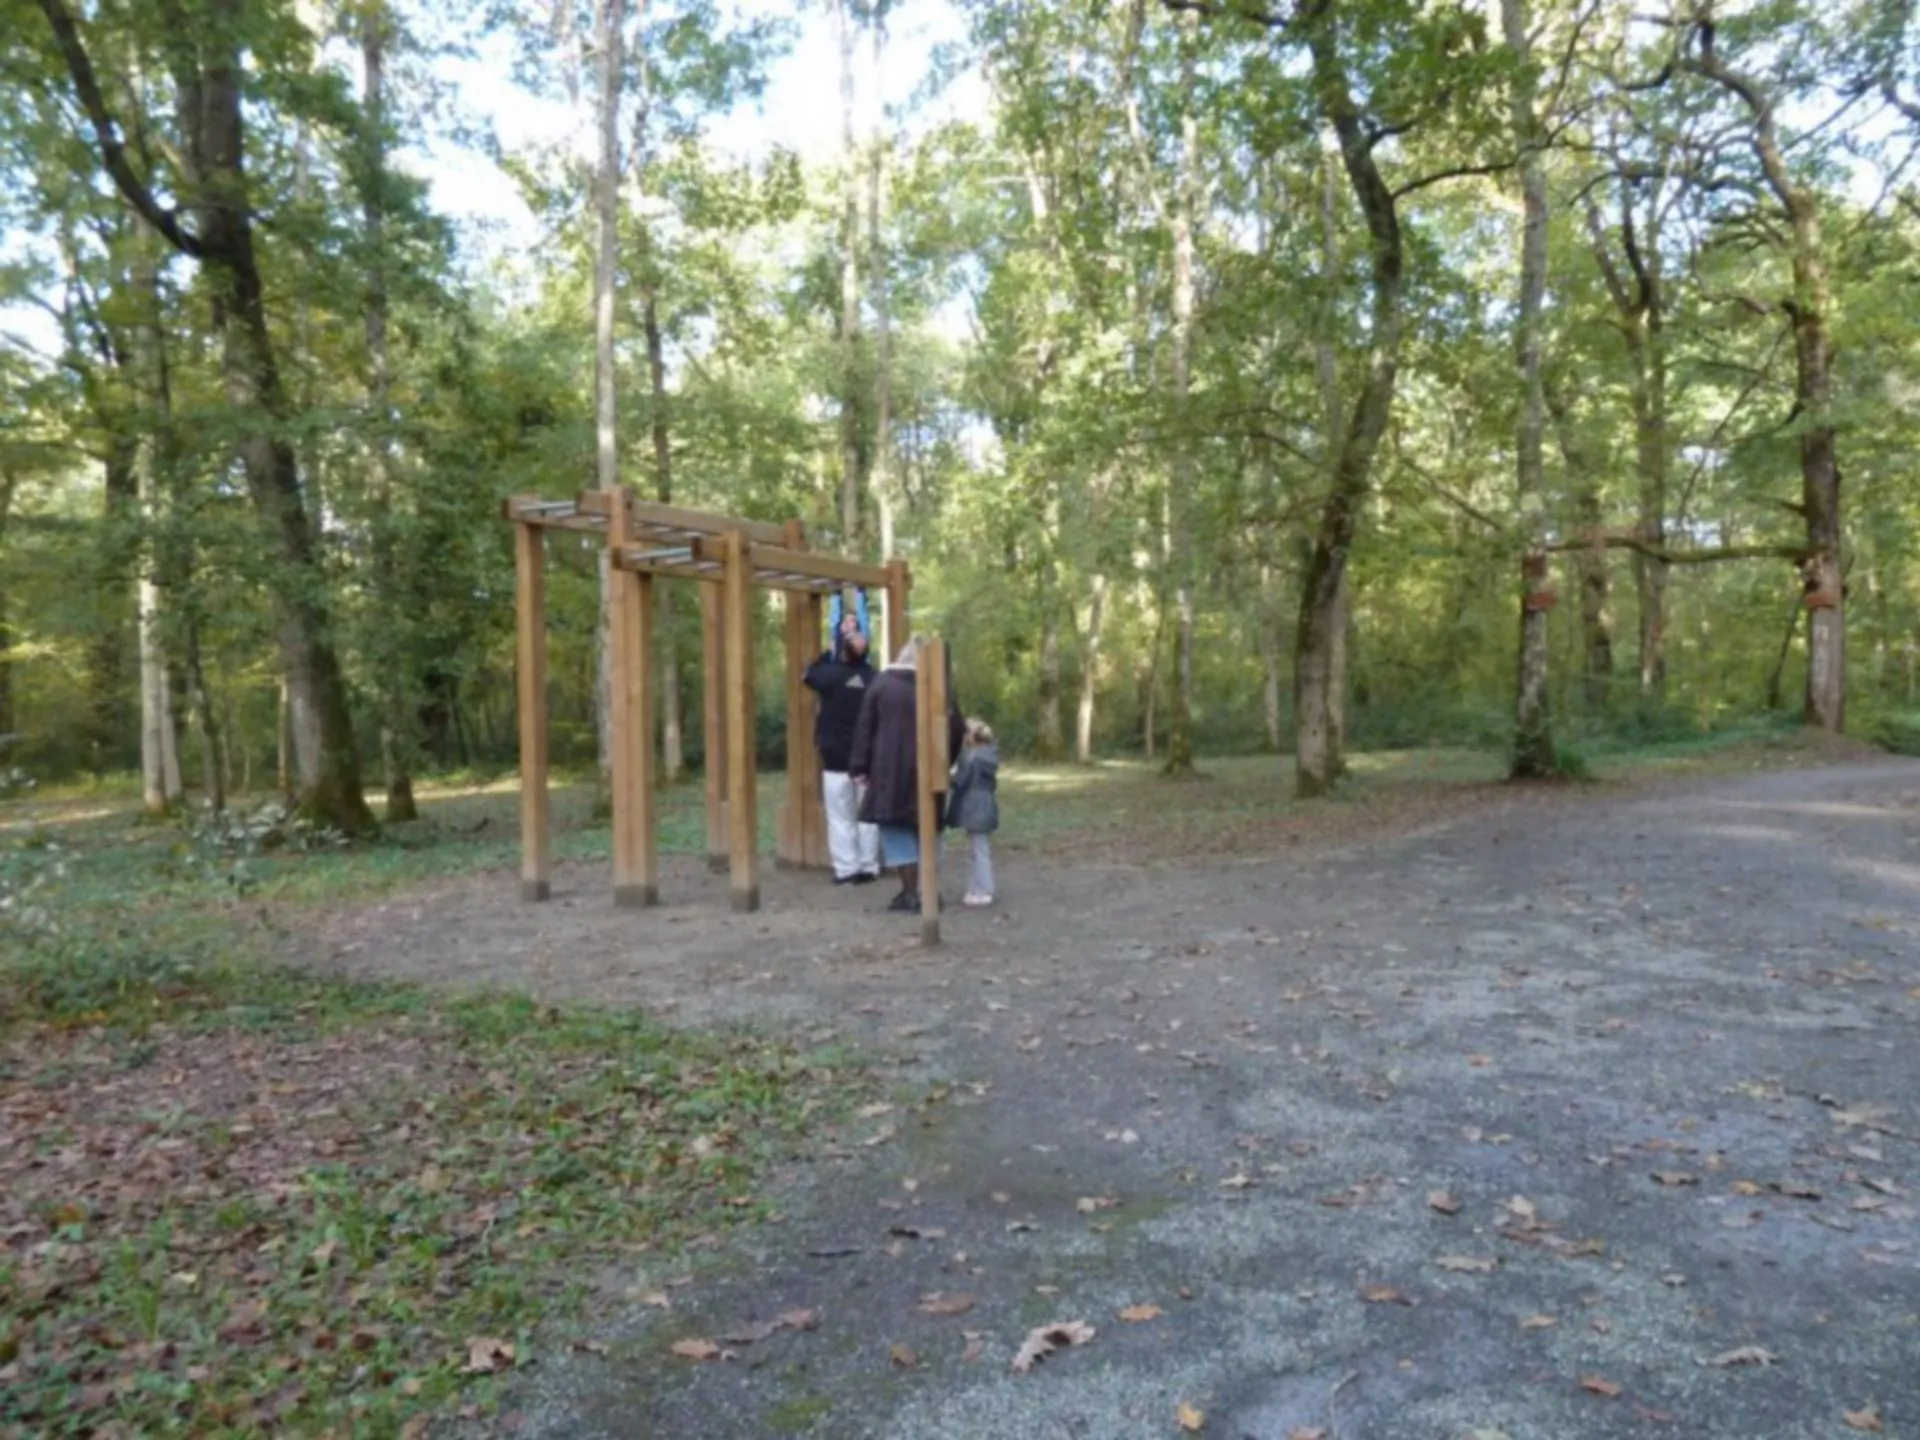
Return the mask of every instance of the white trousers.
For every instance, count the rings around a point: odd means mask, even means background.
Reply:
[[[878,828],[874,825],[860,823],[858,819],[859,788],[849,774],[837,772],[823,772],[823,794],[831,868],[836,878],[845,879],[857,874],[878,874],[880,867]]]
[[[969,893],[992,898],[995,892],[995,884],[992,860],[990,835],[984,834],[970,834],[971,879],[969,885]]]

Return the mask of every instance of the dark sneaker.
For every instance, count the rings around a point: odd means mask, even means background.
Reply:
[[[921,908],[919,894],[914,891],[901,891],[888,903],[887,911],[897,913],[919,913]]]
[[[872,884],[878,881],[880,877],[877,872],[860,872],[848,878],[847,883],[858,885]]]

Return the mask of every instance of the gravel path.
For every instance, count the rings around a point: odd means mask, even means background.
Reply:
[[[476,881],[364,912],[324,937],[333,963],[666,1006],[693,1022],[749,1019],[880,1048],[899,1060],[897,1102],[783,1182],[784,1222],[733,1236],[680,1287],[642,1263],[614,1277],[593,1350],[551,1354],[525,1374],[501,1424],[508,1434],[576,1440],[797,1435],[918,1439],[1172,1436],[1201,1414],[1205,1435],[1281,1440],[1920,1435],[1920,765],[1892,762],[1750,776],[1655,796],[1485,808],[1446,828],[1320,857],[1248,860],[1203,870],[1076,868],[1014,879],[1009,912],[951,917],[949,946],[928,955],[864,894],[776,875],[762,917],[725,917],[719,880],[670,871],[686,902],[641,919],[613,913],[583,874],[570,901],[518,908]],[[672,1356],[674,1340],[726,1337],[798,1307],[817,1311],[817,1328],[779,1330],[705,1365]],[[1009,1365],[1031,1327],[1085,1320],[1096,1335],[1023,1375]],[[963,1314],[925,1313],[925,1296],[972,1298]]]

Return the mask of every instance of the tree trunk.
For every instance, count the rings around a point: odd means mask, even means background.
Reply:
[[[832,14],[839,51],[842,136],[841,310],[838,337],[840,368],[841,511],[842,543],[848,555],[863,559],[862,513],[868,459],[863,440],[859,398],[860,386],[858,342],[860,329],[859,220],[861,183],[855,134],[854,25],[851,0],[833,0]]]
[[[1164,606],[1156,604],[1156,623],[1149,650],[1147,667],[1140,676],[1139,691],[1144,757],[1149,763],[1156,759],[1158,743],[1158,706],[1162,652],[1165,639],[1166,620]]]
[[[112,117],[67,0],[39,0],[95,136],[101,159],[124,199],[176,248],[201,262],[213,295],[215,328],[223,338],[222,372],[228,403],[250,421],[238,445],[250,498],[278,564],[279,648],[295,724],[301,807],[311,816],[347,831],[361,831],[373,823],[360,788],[359,764],[345,685],[329,633],[326,577],[318,558],[295,455],[283,436],[291,416],[274,353],[253,239],[244,163],[244,72],[240,62],[241,0],[210,0],[197,56],[182,46],[176,53],[186,144],[178,159],[199,232],[185,230],[179,213],[159,205],[120,138],[127,131]]]
[[[1579,436],[1572,402],[1560,384],[1549,384],[1542,390],[1554,425],[1573,495],[1578,535],[1592,538],[1594,543],[1574,549],[1571,554],[1580,590],[1580,619],[1582,643],[1582,687],[1586,707],[1597,714],[1605,711],[1610,702],[1614,660],[1610,606],[1611,599],[1598,471]]]
[[[414,709],[409,700],[408,669],[413,658],[405,645],[392,643],[405,629],[398,621],[405,605],[397,583],[394,468],[388,332],[389,310],[384,242],[387,175],[385,84],[386,35],[389,19],[384,0],[362,0],[359,22],[363,75],[363,149],[362,204],[369,258],[364,324],[369,370],[369,408],[373,419],[372,456],[376,480],[372,541],[375,595],[397,623],[380,631],[388,643],[376,644],[382,701],[381,746],[386,798],[385,819],[390,823],[415,821],[419,816],[411,776],[411,761],[416,749]]]
[[[136,463],[139,499],[149,539],[141,548],[137,596],[137,628],[139,652],[142,791],[143,811],[153,818],[172,813],[183,795],[163,638],[160,591],[157,575],[159,546],[152,538],[159,529],[154,459],[155,438],[142,439]]]
[[[598,154],[595,187],[596,241],[594,271],[595,352],[596,485],[620,504],[615,333],[619,190],[621,163],[619,132],[623,80],[625,0],[595,0],[595,44],[599,59],[599,92],[597,106]],[[615,602],[614,577],[605,547],[598,553],[600,604],[596,640],[595,708],[598,743],[599,806],[610,805],[613,738],[611,734],[612,608]]]
[[[143,807],[149,817],[170,814],[183,800],[174,673],[168,659],[163,604],[177,601],[184,577],[170,501],[175,457],[172,444],[171,395],[153,238],[143,224],[137,224],[130,263],[131,286],[137,306],[132,360],[135,389],[145,402],[140,435],[133,452],[139,529],[136,617],[139,662]]]
[[[1098,674],[1108,580],[1105,574],[1099,572],[1092,578],[1087,627],[1081,658],[1080,690],[1076,718],[1075,759],[1082,765],[1091,764],[1093,759],[1094,729],[1098,684]]]
[[[1276,580],[1272,565],[1263,564],[1260,571],[1259,596],[1259,631],[1263,678],[1263,711],[1268,750],[1277,755],[1280,751],[1283,737],[1282,666],[1282,631],[1275,592]]]
[[[1038,660],[1038,706],[1035,750],[1037,758],[1050,762],[1060,759],[1064,749],[1062,703],[1060,625],[1055,593],[1057,575],[1049,574],[1043,581],[1043,612],[1040,625]],[[1053,571],[1050,559],[1046,569]]]
[[[1844,730],[1846,679],[1840,484],[1835,427],[1832,420],[1833,358],[1829,328],[1831,293],[1825,266],[1816,192],[1795,180],[1777,131],[1774,101],[1755,80],[1732,69],[1718,52],[1709,0],[1700,7],[1690,68],[1721,86],[1745,105],[1752,118],[1751,146],[1787,226],[1786,246],[1791,264],[1792,294],[1782,305],[1791,323],[1795,347],[1795,403],[1801,428],[1799,444],[1807,556],[1803,563],[1804,604],[1808,611],[1808,661],[1803,715],[1805,724],[1834,734]]]
[[[1769,712],[1775,712],[1783,707],[1784,690],[1783,681],[1785,667],[1803,610],[1801,600],[1797,597],[1787,616],[1781,639],[1766,679],[1764,705]]]
[[[1321,405],[1322,472],[1330,491],[1334,484],[1337,461],[1345,429],[1338,368],[1338,306],[1341,272],[1338,221],[1338,190],[1341,161],[1339,139],[1329,124],[1321,129],[1318,199],[1320,247],[1320,271],[1314,330],[1316,377]],[[1326,771],[1334,781],[1346,775],[1346,713],[1351,624],[1351,579],[1342,568],[1335,600],[1336,612],[1328,624],[1334,645],[1325,665],[1324,687]],[[1277,718],[1272,729],[1278,734]]]
[[[1341,730],[1336,682],[1342,670],[1339,653],[1344,635],[1346,568],[1362,505],[1369,490],[1373,460],[1389,422],[1396,386],[1402,326],[1403,244],[1394,196],[1379,171],[1370,138],[1339,53],[1333,4],[1328,0],[1311,13],[1306,31],[1318,107],[1335,132],[1346,175],[1366,222],[1370,239],[1371,322],[1366,370],[1342,434],[1305,572],[1295,642],[1296,790],[1303,798],[1327,794],[1339,773]]]
[[[1521,561],[1519,648],[1514,735],[1509,768],[1513,779],[1542,778],[1558,770],[1551,725],[1549,611],[1554,599],[1547,545],[1548,523],[1544,485],[1543,310],[1547,276],[1549,202],[1535,107],[1535,87],[1526,0],[1502,0],[1501,13],[1506,42],[1516,61],[1511,86],[1511,109],[1523,204],[1516,355],[1521,400],[1516,447],[1516,492],[1524,545]]]
[[[1636,440],[1636,466],[1639,478],[1638,537],[1655,550],[1664,548],[1667,464],[1665,359],[1651,312],[1644,322],[1629,323],[1627,337],[1633,368],[1632,395]],[[1639,615],[1637,664],[1641,696],[1657,703],[1664,699],[1666,680],[1666,597],[1670,567],[1666,561],[1637,548],[1632,554]]]
[[[880,555],[883,562],[893,554],[895,515],[892,457],[893,385],[889,275],[882,225],[885,197],[885,167],[889,145],[884,99],[879,93],[885,71],[885,27],[883,10],[877,6],[870,13],[874,83],[876,88],[873,131],[868,169],[867,208],[870,281],[875,327],[874,427],[870,483],[880,519]]]
[[[1586,214],[1593,253],[1616,309],[1629,364],[1638,487],[1636,537],[1655,552],[1664,548],[1668,456],[1667,377],[1661,235],[1662,199],[1658,180],[1653,182],[1644,231],[1635,216],[1635,179],[1618,177],[1620,200],[1617,233],[1629,273],[1623,273],[1613,261],[1610,241],[1596,205],[1589,201]],[[1643,701],[1659,704],[1664,698],[1666,675],[1665,640],[1668,562],[1637,548],[1632,560],[1638,613],[1637,658],[1638,684]]]
[[[127,556],[137,548],[140,527],[137,521],[136,443],[130,439],[113,437],[104,464],[102,544],[94,605],[95,630],[87,651],[87,736],[88,766],[97,774],[118,768],[128,725],[125,699]]]
[[[1832,356],[1826,318],[1829,301],[1811,195],[1798,191],[1801,200],[1794,217],[1796,299],[1792,311],[1796,352],[1796,402],[1815,423],[1801,435],[1802,497],[1809,557],[1804,567],[1804,602],[1809,612],[1807,679],[1803,715],[1806,724],[1834,734],[1845,729],[1846,675],[1840,489],[1835,430],[1830,420],[1832,393]]]
[[[184,667],[201,744],[201,787],[210,814],[219,815],[224,811],[228,785],[224,736],[218,720],[205,671],[197,619],[189,617],[183,628]]]
[[[1180,61],[1182,77],[1181,148],[1171,215],[1173,247],[1173,325],[1172,382],[1177,434],[1169,509],[1168,556],[1175,606],[1175,661],[1167,741],[1166,774],[1179,778],[1194,773],[1192,698],[1195,625],[1193,514],[1196,502],[1197,468],[1194,463],[1197,444],[1191,413],[1192,364],[1195,324],[1195,230],[1199,200],[1199,149],[1196,98],[1194,31],[1199,19],[1196,12],[1181,13]]]
[[[8,617],[8,597],[5,586],[6,574],[4,567],[0,567],[0,759],[4,754],[16,732],[11,650],[12,634]],[[11,471],[0,466],[0,544],[4,543],[16,481]]]
[[[651,234],[646,245],[648,271],[642,282],[642,314],[648,363],[650,396],[650,429],[655,475],[655,499],[664,504],[672,504],[673,492],[669,405],[664,359],[664,340],[658,312],[657,277],[654,272]],[[681,681],[681,649],[674,619],[674,587],[662,586],[656,596],[656,625],[665,642],[660,648],[661,778],[667,783],[678,783],[685,775],[684,693]]]

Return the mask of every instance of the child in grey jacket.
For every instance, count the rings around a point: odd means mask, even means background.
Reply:
[[[971,855],[971,878],[963,903],[970,907],[990,906],[995,896],[990,837],[1000,824],[997,794],[998,751],[992,730],[982,719],[967,720],[964,745],[951,777],[947,820],[950,826],[968,833]]]

